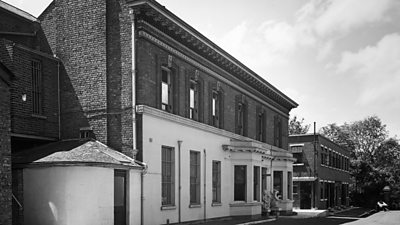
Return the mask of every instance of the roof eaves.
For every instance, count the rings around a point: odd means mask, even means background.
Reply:
[[[35,17],[28,13],[14,6],[0,0],[0,7],[10,12],[23,18],[32,22],[39,22],[39,20]]]

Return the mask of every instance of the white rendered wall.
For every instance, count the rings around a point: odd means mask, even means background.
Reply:
[[[261,203],[253,201],[253,170],[254,166],[258,166],[268,168],[268,173],[271,173],[270,168],[271,161],[267,159],[262,159],[261,153],[244,153],[225,151],[222,149],[222,145],[231,145],[231,140],[229,137],[217,134],[148,114],[143,113],[143,161],[149,165],[148,172],[144,177],[144,224],[166,224],[167,220],[171,223],[178,222],[179,209],[178,194],[179,189],[178,172],[178,141],[182,141],[181,150],[181,222],[187,221],[200,220],[207,218],[224,217],[234,215],[242,215],[257,214],[261,213]],[[175,207],[167,210],[161,208],[161,149],[162,145],[175,148]],[[201,191],[200,195],[201,203],[201,207],[195,208],[190,208],[190,188],[189,184],[190,178],[190,150],[199,151],[201,162]],[[233,177],[234,165],[247,165],[247,185],[246,202],[234,202]],[[216,160],[221,161],[221,206],[212,206],[212,160]],[[291,168],[291,162],[283,161],[272,164],[284,172],[284,196],[287,191],[286,184],[287,186],[286,175],[288,170],[292,171]],[[204,150],[206,153],[206,209],[204,209]],[[271,190],[270,185],[271,177],[268,177],[267,182],[268,190]]]
[[[114,224],[114,168],[74,166],[67,166],[65,167],[29,168],[25,168],[23,173],[24,191],[24,220],[27,224],[38,225],[52,225],[56,224],[69,225],[85,225],[89,224],[104,225]],[[128,174],[128,216],[129,224],[140,224],[140,172],[137,170],[130,170]]]

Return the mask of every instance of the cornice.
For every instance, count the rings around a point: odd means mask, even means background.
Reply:
[[[278,113],[285,118],[289,118],[288,114],[259,97],[229,80],[207,67],[198,62],[180,51],[157,38],[144,30],[140,30],[138,33],[138,37],[144,38],[154,44],[175,55],[185,61],[216,78],[229,85],[239,90],[245,94],[251,97],[267,106]],[[193,52],[194,56],[198,54]],[[186,50],[191,51],[190,48]],[[202,56],[197,56],[200,57]]]
[[[208,59],[212,59],[215,63],[231,73],[236,74],[237,77],[247,82],[260,92],[268,96],[278,102],[282,101],[285,107],[289,110],[298,106],[298,104],[244,65],[232,56],[219,47],[164,7],[155,1],[151,0],[128,0],[128,5],[132,8],[132,12],[144,19],[156,25],[166,33],[176,39],[180,42],[194,50]]]

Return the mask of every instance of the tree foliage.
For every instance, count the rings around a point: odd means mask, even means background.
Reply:
[[[300,121],[297,117],[298,116],[293,116],[295,117],[290,118],[289,125],[289,133],[290,135],[297,134],[304,134],[308,133],[310,126],[309,124],[304,124],[304,119],[303,117]]]
[[[370,205],[379,198],[384,186],[389,185],[394,189],[400,189],[400,145],[398,140],[394,138],[388,138],[388,133],[385,126],[378,116],[370,116],[365,119],[341,125],[330,124],[322,128],[319,132],[336,143],[342,145],[351,152],[351,174],[355,182],[355,184],[353,196],[358,196],[360,201],[366,204],[368,200]]]

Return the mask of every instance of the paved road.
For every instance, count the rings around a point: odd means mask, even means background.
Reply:
[[[385,212],[379,212],[372,215],[366,218],[363,218],[353,222],[347,223],[345,224],[348,225],[399,225],[400,223],[400,211],[389,211]]]
[[[355,209],[345,212],[336,214],[335,216],[322,217],[306,218],[300,218],[295,216],[287,217],[280,217],[278,220],[259,223],[256,224],[273,225],[337,225],[341,224],[350,225],[400,225],[400,211],[379,212],[365,218],[360,218],[360,215],[368,209]],[[240,219],[235,219],[231,220],[211,221],[203,224],[210,225],[228,225],[245,224],[250,220]]]

